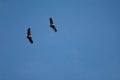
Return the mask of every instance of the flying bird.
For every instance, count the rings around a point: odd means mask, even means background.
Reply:
[[[32,43],[33,43],[31,32],[30,28],[28,28],[27,33],[27,37],[31,44]]]
[[[50,26],[56,33],[57,31],[57,30],[52,18],[49,18],[50,22]]]

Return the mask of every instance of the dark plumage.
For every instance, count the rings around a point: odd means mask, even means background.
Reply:
[[[31,44],[32,43],[33,43],[31,32],[30,28],[28,28],[27,33],[27,37]]]
[[[50,26],[56,33],[57,31],[56,26],[55,25],[52,19],[53,18],[49,18],[50,22]]]

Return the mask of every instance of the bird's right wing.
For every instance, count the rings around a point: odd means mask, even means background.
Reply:
[[[54,24],[52,18],[48,19],[50,20],[50,24]]]
[[[27,35],[31,35],[30,27],[29,29],[28,27],[27,34]]]

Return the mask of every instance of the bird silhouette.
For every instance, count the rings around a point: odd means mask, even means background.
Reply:
[[[32,43],[33,43],[31,32],[30,28],[28,28],[27,33],[27,37],[31,44]]]
[[[49,18],[50,22],[50,27],[55,31],[53,32],[57,32],[57,30],[52,18]]]

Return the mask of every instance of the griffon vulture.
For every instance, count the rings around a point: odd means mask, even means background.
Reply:
[[[52,19],[53,18],[49,18],[50,22],[50,26],[56,33],[57,31],[56,26],[55,25]]]
[[[33,43],[31,32],[30,28],[28,28],[27,33],[27,37],[31,44],[32,43]]]

